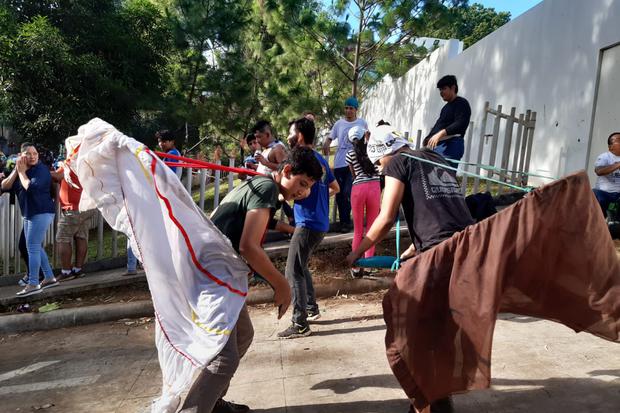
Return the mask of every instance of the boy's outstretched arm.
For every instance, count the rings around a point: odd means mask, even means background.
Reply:
[[[245,222],[239,245],[239,251],[251,267],[268,281],[274,290],[274,300],[275,304],[279,309],[278,318],[281,318],[286,312],[291,302],[291,291],[288,283],[284,276],[275,267],[261,246],[261,242],[270,217],[270,211],[267,207],[248,211],[246,214]]]

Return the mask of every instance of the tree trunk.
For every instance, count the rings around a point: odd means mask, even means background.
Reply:
[[[356,42],[354,59],[353,66],[352,96],[357,96],[358,89],[359,71],[359,66],[361,46],[361,35],[364,25],[364,17],[365,1],[360,1],[362,2],[358,3],[360,11],[359,18],[358,30]]]

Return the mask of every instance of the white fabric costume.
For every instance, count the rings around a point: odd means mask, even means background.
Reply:
[[[66,139],[67,153],[75,155],[67,163],[78,176],[83,189],[79,210],[99,209],[111,227],[128,235],[131,240],[133,251],[144,265],[156,315],[156,342],[163,379],[162,396],[153,402],[152,413],[174,412],[196,376],[222,349],[235,325],[247,294],[247,279],[249,268],[233,249],[229,241],[205,216],[196,205],[175,174],[143,144],[123,134],[101,119],[96,118],[79,128],[78,135]]]

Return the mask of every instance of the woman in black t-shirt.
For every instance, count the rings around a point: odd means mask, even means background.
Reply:
[[[426,251],[474,222],[466,205],[454,172],[444,167],[449,165],[442,156],[428,149],[420,150],[412,150],[409,143],[401,137],[388,124],[376,128],[371,134],[367,147],[368,156],[374,164],[378,163],[381,171],[386,177],[380,213],[357,248],[346,257],[350,266],[368,249],[378,243],[390,230],[402,204],[409,231],[413,242],[410,248],[401,255],[401,261],[413,256],[418,252]],[[444,398],[431,403],[431,412],[449,413],[453,411],[450,398]],[[416,410],[411,406],[411,413]],[[434,163],[423,162],[427,160]]]

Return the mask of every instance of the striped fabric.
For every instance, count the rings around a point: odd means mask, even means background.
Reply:
[[[354,185],[366,182],[376,181],[380,179],[379,172],[375,166],[375,174],[371,175],[366,174],[363,170],[361,165],[358,160],[354,150],[349,150],[346,155],[346,160],[347,164],[353,167],[355,174],[355,178],[352,185]]]

